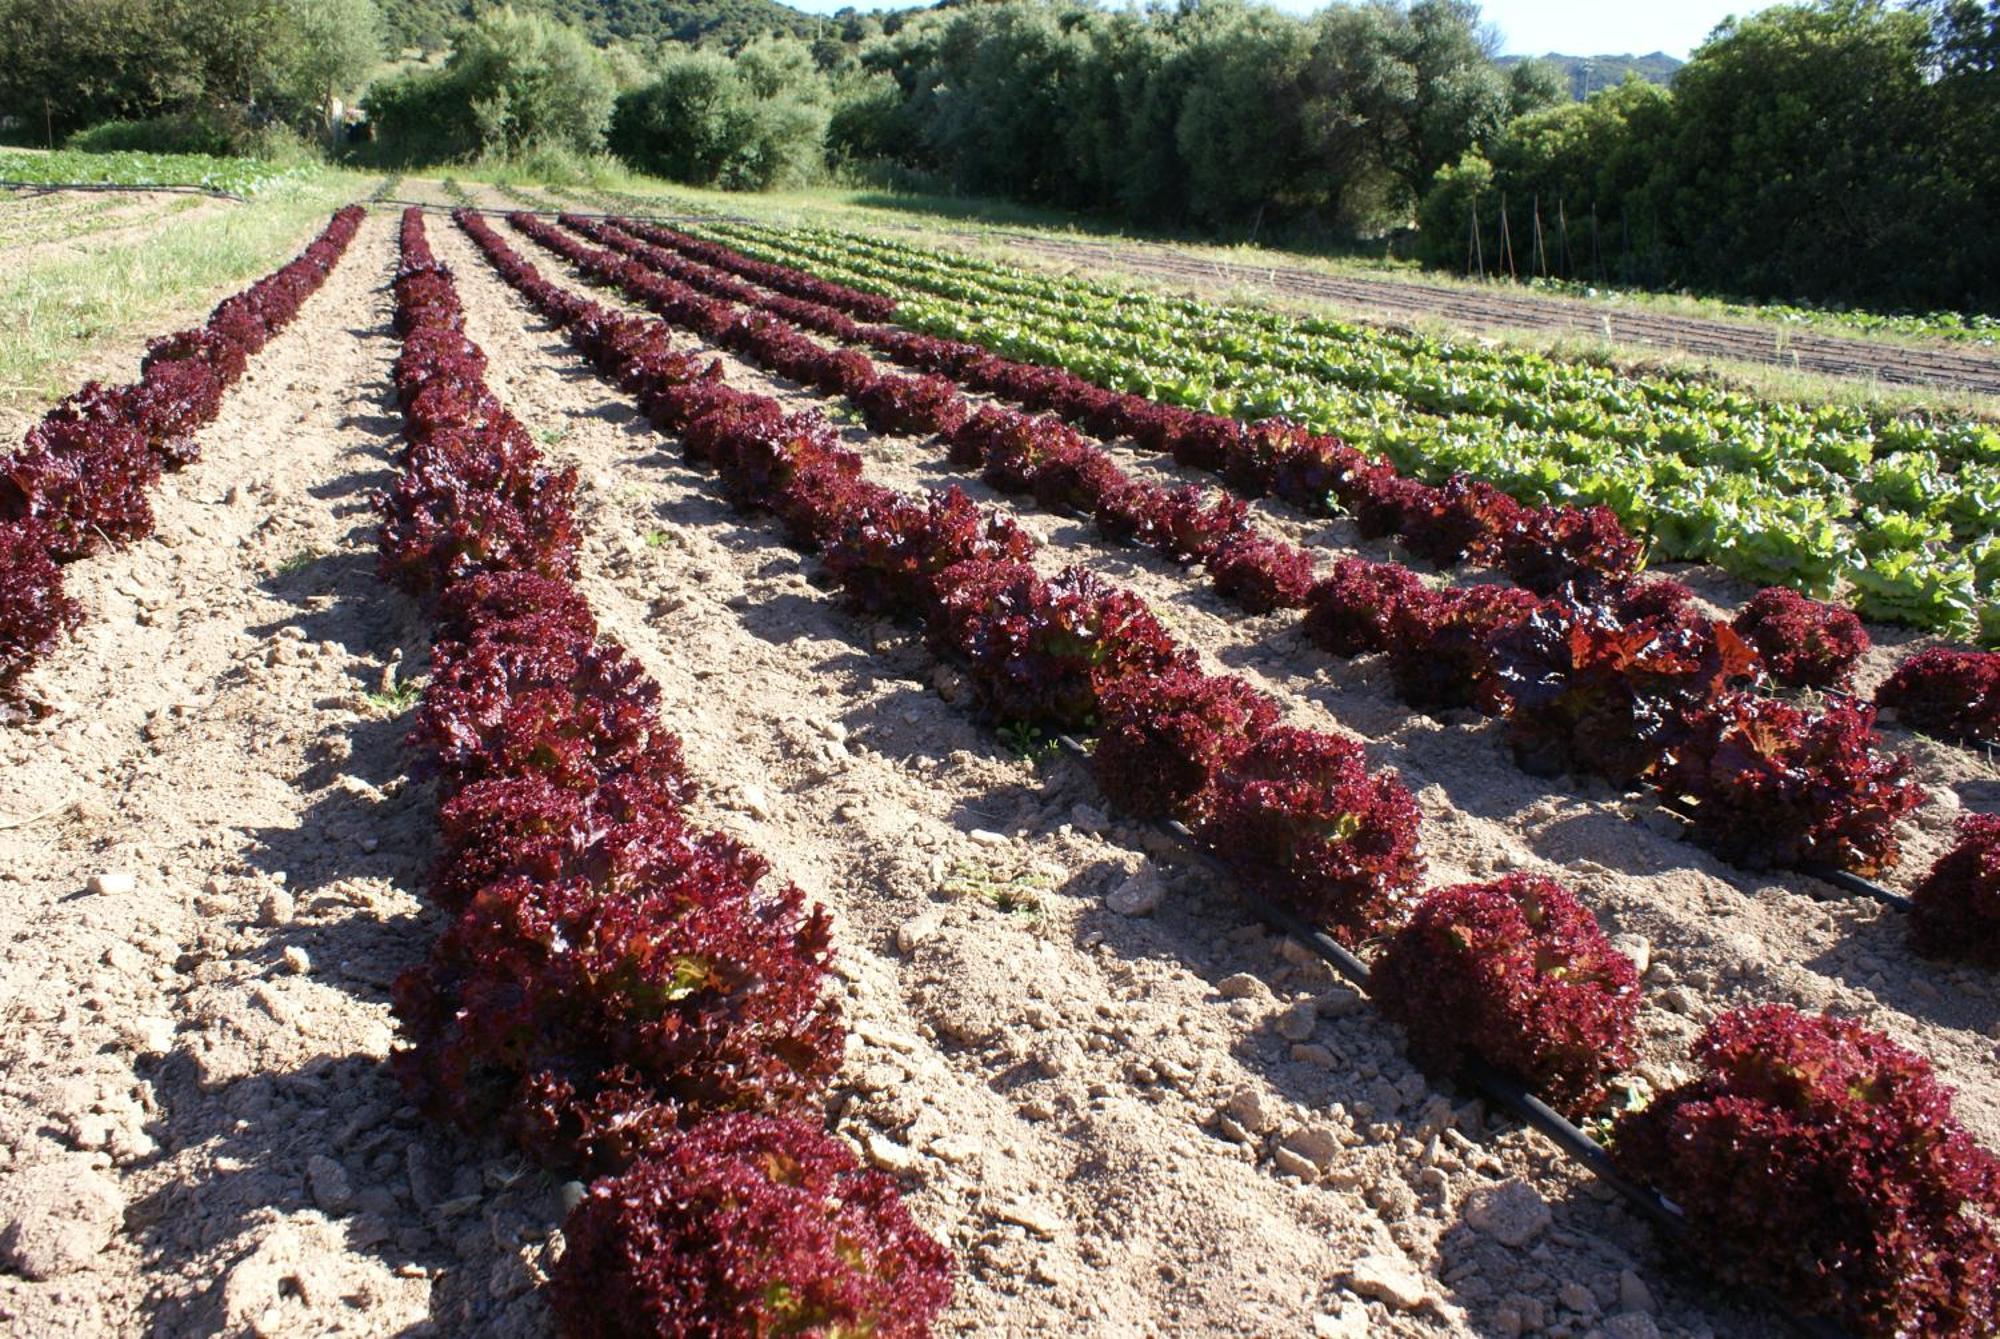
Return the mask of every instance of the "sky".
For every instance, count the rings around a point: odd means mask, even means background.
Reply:
[[[1659,50],[1683,60],[1723,18],[1743,15],[1764,7],[1770,0],[1679,0],[1675,3],[1651,3],[1644,0],[1486,0],[1482,7],[1485,20],[1500,30],[1504,54],[1537,55],[1553,52],[1575,55],[1644,54]],[[1314,7],[1302,0],[1280,0],[1280,8],[1303,13]]]
[[[1484,18],[1501,32],[1503,54],[1537,55],[1555,52],[1572,55],[1643,54],[1659,51],[1684,59],[1723,18],[1762,9],[1771,0],[1609,0],[1483,0]],[[831,13],[849,3],[862,10],[905,6],[915,0],[791,0],[794,7],[816,13]],[[1271,0],[1281,9],[1302,15],[1324,7],[1327,0]]]

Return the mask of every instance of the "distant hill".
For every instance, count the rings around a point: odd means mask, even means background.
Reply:
[[[757,35],[780,31],[813,38],[824,21],[774,0],[514,0],[515,8],[549,13],[579,28],[601,44],[615,39],[642,43],[656,41],[709,42],[733,47]],[[382,0],[381,9],[392,40],[397,45],[437,50],[447,45],[451,30],[475,11],[475,0]]]
[[[1574,56],[1552,53],[1535,58],[1560,70],[1567,82],[1572,98],[1580,102],[1596,91],[1622,83],[1629,73],[1655,84],[1670,85],[1684,62],[1661,51],[1640,56],[1626,54],[1612,55]],[[1495,62],[1505,68],[1532,58],[1517,56],[1502,56]]]

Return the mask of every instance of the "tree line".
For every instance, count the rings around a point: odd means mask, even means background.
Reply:
[[[1415,252],[1438,267],[1895,306],[1995,307],[2000,230],[2000,0],[1800,0],[1719,27],[1667,88],[1632,80],[1573,102],[1562,73],[1540,62],[1497,63],[1494,36],[1471,0],[1353,0],[1299,19],[1245,0],[1192,0],[1110,10],[1091,0],[950,0],[930,9],[812,21],[767,0],[732,0],[701,21],[689,3],[649,10],[608,0],[553,0],[470,13],[463,0],[273,0],[0,0],[0,119],[14,135],[191,119],[227,135],[274,126],[329,137],[340,102],[362,91],[372,161],[401,166],[536,154],[554,166],[610,151],[635,168],[689,183],[753,190],[838,179],[1003,197],[1169,231],[1306,243],[1414,235]],[[429,43],[441,29],[447,51],[420,62],[384,63],[399,42]],[[701,45],[662,38],[708,21]]]
[[[1854,0],[1777,7],[1720,26],[1667,89],[1635,82],[1518,117],[1440,172],[1423,196],[1419,215],[1422,258],[1447,268],[1864,305],[1982,310],[2000,309],[2000,4],[1948,0],[1902,8]]]

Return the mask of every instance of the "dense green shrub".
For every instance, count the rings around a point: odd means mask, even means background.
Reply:
[[[611,123],[610,142],[615,152],[637,168],[676,181],[751,190],[806,184],[822,174],[831,93],[804,43],[770,40],[749,46],[734,60],[709,51],[682,50],[665,55],[652,81],[619,97]]]
[[[607,59],[578,32],[537,15],[502,9],[488,12],[464,30],[450,59],[440,69],[410,72],[372,88],[365,103],[384,156],[392,162],[414,163],[481,155],[515,156],[540,146],[556,146],[586,155],[602,149],[617,90]]]

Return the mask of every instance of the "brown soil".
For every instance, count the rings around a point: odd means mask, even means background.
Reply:
[[[741,835],[836,914],[850,1056],[828,1106],[835,1127],[902,1180],[918,1219],[959,1253],[952,1334],[1766,1334],[1775,1326],[1679,1270],[1643,1227],[1534,1137],[1423,1080],[1387,1026],[1140,828],[1106,818],[1081,768],[1016,760],[973,726],[908,633],[847,614],[768,523],[742,520],[437,218],[432,243],[453,267],[495,391],[582,480],[586,589],[603,625],[658,677],[712,822]],[[0,1275],[0,1317],[18,1334],[545,1334],[538,1281],[559,1241],[561,1187],[485,1145],[430,1127],[405,1106],[383,1060],[394,1040],[385,987],[440,928],[421,900],[433,821],[428,789],[405,781],[404,718],[380,689],[422,673],[424,618],[373,575],[371,490],[384,486],[398,425],[387,383],[393,219],[376,215],[300,320],[261,354],[204,439],[208,456],[162,489],[160,538],[71,569],[87,622],[32,684],[58,712],[0,742],[0,994],[0,1209],[34,1205],[45,1280]],[[1894,919],[1850,902],[1814,903],[1803,880],[1748,878],[1627,817],[1629,802],[1598,787],[1551,787],[1513,769],[1490,726],[1440,725],[1398,707],[1376,666],[1325,661],[1280,619],[1244,619],[1182,573],[1024,508],[1054,562],[1084,561],[1140,591],[1206,659],[1279,693],[1302,721],[1357,734],[1420,793],[1434,881],[1544,868],[1576,885],[1614,932],[1650,941],[1646,1076],[1661,1084],[1702,1018],[1739,1000],[1779,999],[1855,1012],[1936,1058],[1983,1138],[2000,1144],[1992,1037],[2000,1012],[1988,981],[1910,958]],[[935,443],[849,433],[881,480],[912,488],[949,482]],[[1990,776],[1956,750],[1924,755],[1933,790],[1990,804]],[[1156,913],[1121,917],[1104,899],[1134,877],[1163,889]],[[1272,527],[1353,549],[1351,532],[1266,508]],[[804,405],[821,399],[725,358],[731,380]],[[1927,862],[1944,837],[1935,822],[1912,835],[1912,863]],[[1227,1138],[1222,1108],[1254,1137]]]

